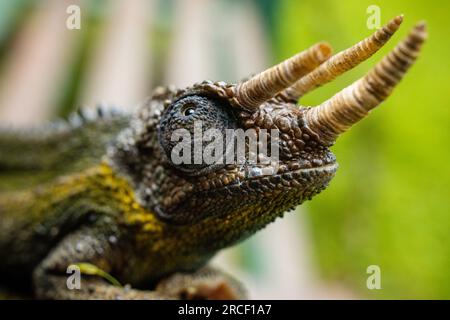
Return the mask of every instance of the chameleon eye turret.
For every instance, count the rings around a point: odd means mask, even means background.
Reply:
[[[172,165],[181,171],[191,175],[200,175],[223,167],[224,163],[206,163],[203,154],[204,148],[211,141],[205,137],[205,133],[210,129],[214,129],[219,131],[223,137],[225,137],[225,130],[237,128],[236,120],[231,109],[227,106],[228,102],[216,98],[197,95],[188,95],[175,100],[165,111],[160,121],[158,133],[160,143]],[[181,157],[178,163],[173,161],[174,156]],[[188,151],[190,154],[186,155],[181,153]],[[223,139],[222,143],[224,146],[227,142]]]

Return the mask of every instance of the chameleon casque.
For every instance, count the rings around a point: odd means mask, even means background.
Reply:
[[[131,115],[98,109],[94,114],[84,111],[74,114],[68,123],[53,124],[50,128],[28,132],[5,130],[0,131],[0,283],[45,299],[134,299],[183,298],[216,299],[245,297],[245,292],[236,280],[206,265],[209,259],[219,250],[237,243],[323,190],[333,177],[337,168],[335,157],[329,150],[339,135],[363,118],[386,98],[414,62],[426,37],[425,23],[420,23],[365,76],[320,105],[313,107],[297,106],[298,99],[315,88],[328,82],[367,59],[384,45],[400,26],[403,17],[399,15],[369,37],[350,48],[332,56],[329,44],[320,43],[249,79],[236,84],[205,81],[184,89],[159,88]],[[271,164],[238,164],[216,165],[171,163],[170,154],[174,146],[170,136],[175,129],[184,128],[192,132],[194,120],[202,120],[204,129],[215,128],[221,131],[230,128],[279,129],[279,165],[274,169]],[[82,274],[81,289],[71,290],[66,286],[68,265],[78,265]],[[262,169],[273,169],[272,174],[260,174]]]

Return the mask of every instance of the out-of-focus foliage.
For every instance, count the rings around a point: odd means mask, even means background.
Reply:
[[[450,298],[450,230],[449,183],[450,179],[448,142],[450,138],[449,127],[449,113],[450,101],[449,84],[450,70],[448,60],[450,55],[449,24],[450,1],[370,1],[366,0],[326,1],[304,1],[289,0],[281,2],[276,21],[275,41],[278,59],[285,58],[319,40],[327,39],[338,52],[371,33],[366,27],[367,7],[373,4],[380,6],[382,24],[401,12],[406,16],[402,27],[385,49],[355,70],[304,98],[301,103],[307,105],[318,104],[362,75],[419,20],[427,20],[429,37],[418,62],[388,100],[365,120],[339,139],[333,149],[341,166],[336,177],[327,190],[308,205],[314,238],[315,254],[324,276],[333,281],[344,281],[365,296],[376,298]],[[366,267],[373,264],[380,266],[382,290],[367,290],[366,285]]]

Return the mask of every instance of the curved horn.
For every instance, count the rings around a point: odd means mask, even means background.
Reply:
[[[306,76],[297,81],[293,86],[280,93],[280,97],[286,101],[296,102],[300,98],[307,93],[322,85],[331,81],[340,75],[356,66],[366,60],[381,48],[398,29],[403,20],[403,14],[391,20],[390,22],[378,30],[373,34],[355,45],[335,55]]]
[[[320,105],[306,110],[305,120],[309,127],[326,143],[333,144],[337,137],[363,118],[374,108],[387,98],[392,91],[415,61],[419,54],[421,46],[425,40],[427,35],[425,23],[419,23],[412,30],[407,37],[403,40],[370,71],[365,76]]]
[[[238,104],[243,107],[251,110],[257,108],[259,105],[273,97],[282,90],[290,86],[302,76],[306,74],[315,68],[331,56],[332,50],[329,44],[321,42],[315,45],[306,50],[301,52],[277,65],[270,68],[258,74],[246,81],[237,85],[234,89],[234,94]]]

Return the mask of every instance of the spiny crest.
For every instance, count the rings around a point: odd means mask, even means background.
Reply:
[[[108,121],[120,117],[127,117],[128,115],[121,108],[108,105],[100,104],[93,108],[87,107],[82,107],[68,115],[67,119],[60,118],[44,123],[44,125],[39,125],[29,128],[25,128],[15,127],[13,124],[9,125],[2,125],[0,128],[0,134],[4,136],[19,136],[41,138],[51,137],[57,134],[63,134],[68,133],[84,125],[97,122],[103,120]]]
[[[73,128],[87,123],[94,122],[104,119],[110,119],[116,116],[122,116],[126,115],[122,108],[117,107],[103,104],[99,104],[93,108],[87,107],[82,107],[77,110],[69,115],[67,122],[67,124]]]

